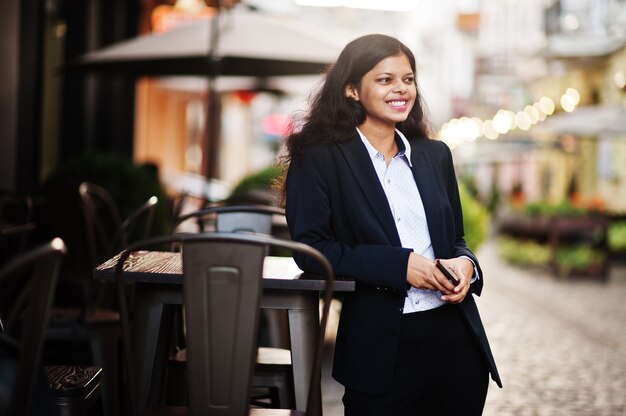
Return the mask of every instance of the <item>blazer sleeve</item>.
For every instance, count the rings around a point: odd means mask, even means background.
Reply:
[[[340,198],[337,180],[330,177],[339,173],[334,172],[332,159],[328,150],[310,147],[302,160],[292,160],[288,172],[286,186],[286,216],[292,239],[309,245],[317,249],[327,257],[337,274],[354,278],[359,282],[374,286],[382,286],[405,294],[407,286],[406,277],[408,258],[412,250],[387,244],[368,244],[357,241],[353,244],[346,243],[346,239],[338,237],[338,231],[333,220],[334,213],[330,203],[335,198]],[[306,272],[319,274],[323,272],[319,266],[303,255],[294,252],[294,258],[299,267]],[[342,206],[341,209],[349,211],[350,207]]]
[[[481,294],[483,285],[483,275],[477,258],[467,245],[464,236],[462,205],[460,199],[458,187],[451,151],[445,143],[440,142],[440,145],[444,147],[446,151],[445,167],[446,177],[446,189],[450,203],[453,209],[454,229],[455,238],[454,243],[453,257],[466,256],[472,259],[476,267],[479,277],[470,287],[471,292],[479,296]]]

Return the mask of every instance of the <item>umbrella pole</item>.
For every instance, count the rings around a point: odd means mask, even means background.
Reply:
[[[219,171],[218,167],[219,160],[218,155],[220,114],[221,108],[215,86],[216,77],[218,73],[218,61],[216,57],[216,51],[219,40],[219,20],[221,4],[221,0],[215,0],[216,14],[214,18],[210,19],[209,42],[209,51],[208,55],[209,65],[208,81],[207,102],[207,117],[206,132],[207,138],[205,164],[207,178],[216,178]]]
[[[207,134],[205,165],[206,169],[205,169],[207,178],[215,178],[218,176],[219,168],[218,147],[219,148],[220,117],[221,107],[218,95],[215,89],[215,76],[209,76],[208,80],[207,113],[206,136]]]

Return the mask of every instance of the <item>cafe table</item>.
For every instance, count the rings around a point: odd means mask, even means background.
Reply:
[[[167,357],[174,305],[181,305],[183,301],[182,290],[182,259],[179,252],[138,251],[132,253],[125,265],[123,276],[125,281],[135,283],[135,298],[131,339],[135,364],[135,373],[138,379],[139,409],[144,409],[149,405],[156,405],[161,394]],[[326,284],[324,277],[303,273],[291,257],[268,256],[265,260],[263,274],[263,293],[261,303],[262,308],[287,310],[294,379],[294,387],[297,410],[305,411],[310,378],[310,369],[319,327],[319,292],[323,290]],[[114,272],[119,254],[94,269],[94,278],[106,281],[114,281]],[[356,284],[352,279],[335,277],[334,292],[353,292]],[[321,409],[321,389],[315,389],[317,396],[310,399],[319,401]]]

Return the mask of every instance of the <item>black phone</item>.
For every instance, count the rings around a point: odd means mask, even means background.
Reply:
[[[452,282],[456,287],[459,283],[458,279],[453,275],[453,274],[450,270],[450,269],[446,267],[443,263],[441,263],[439,259],[435,259],[435,263],[437,267],[451,283]]]

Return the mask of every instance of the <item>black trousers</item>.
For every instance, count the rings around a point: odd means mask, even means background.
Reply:
[[[482,414],[488,387],[488,368],[479,348],[475,343],[462,317],[453,305],[445,305],[436,309],[404,315],[391,390],[385,395],[372,395],[360,393],[346,388],[343,400],[346,416],[473,416]]]

